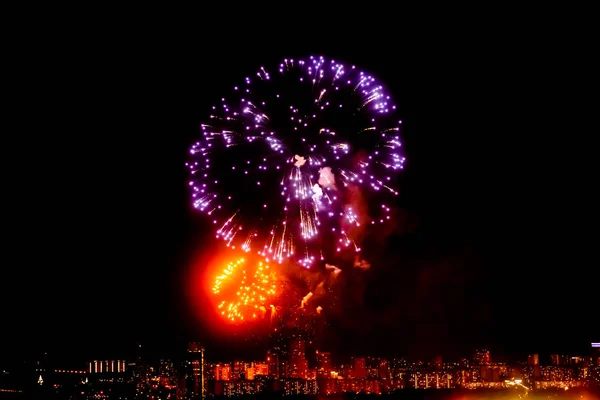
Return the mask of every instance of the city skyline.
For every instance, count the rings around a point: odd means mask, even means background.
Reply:
[[[0,392],[7,393],[89,399],[107,396],[130,398],[172,396],[190,400],[207,398],[232,397],[262,393],[281,395],[340,395],[348,392],[379,395],[394,393],[399,394],[407,390],[421,390],[488,391],[519,390],[528,392],[551,393],[584,390],[583,394],[596,392],[600,385],[600,344],[590,342],[587,353],[570,356],[562,354],[541,355],[534,352],[519,360],[504,360],[488,349],[479,348],[457,360],[449,360],[440,355],[426,360],[413,360],[362,355],[338,361],[331,352],[311,348],[311,341],[301,336],[280,335],[260,359],[226,361],[207,358],[207,349],[199,342],[190,342],[174,357],[151,357],[140,344],[135,349],[135,354],[126,358],[89,360],[84,365],[67,367],[60,365],[61,358],[53,359],[46,354],[36,361],[0,367]]]

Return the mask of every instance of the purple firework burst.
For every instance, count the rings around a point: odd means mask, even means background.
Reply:
[[[269,259],[279,261],[292,259],[307,267],[320,260],[328,260],[344,249],[360,252],[356,237],[366,226],[385,222],[390,219],[390,210],[385,201],[398,193],[391,185],[393,175],[403,168],[405,159],[400,150],[399,128],[401,121],[394,117],[395,107],[381,85],[370,74],[323,57],[311,57],[305,60],[285,59],[272,74],[262,66],[253,78],[247,77],[242,85],[234,87],[232,94],[213,106],[209,121],[201,125],[201,138],[191,146],[189,166],[193,207],[209,215],[215,227],[216,236],[226,241],[229,246],[247,251],[255,251]]]

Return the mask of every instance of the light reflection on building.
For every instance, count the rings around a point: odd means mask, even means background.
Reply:
[[[417,389],[439,389],[443,388],[448,389],[454,387],[452,374],[443,372],[417,372],[410,375],[410,387]]]
[[[125,360],[96,360],[88,362],[88,373],[122,373],[126,372],[126,364]]]

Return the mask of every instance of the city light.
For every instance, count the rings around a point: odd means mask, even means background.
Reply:
[[[66,368],[55,368],[53,362],[37,361],[30,383],[41,392],[49,390],[62,396],[57,398],[80,398],[92,400],[114,398],[129,399],[134,392],[136,398],[171,399],[197,399],[281,393],[288,395],[328,396],[349,393],[383,395],[406,389],[415,390],[448,390],[473,391],[475,396],[493,391],[507,398],[552,394],[565,400],[566,392],[578,400],[593,399],[589,396],[600,387],[600,366],[593,354],[572,356],[557,354],[532,354],[508,363],[488,349],[477,349],[470,357],[448,360],[439,355],[426,360],[415,360],[366,356],[347,357],[338,364],[336,356],[321,343],[317,346],[304,332],[280,330],[261,357],[252,360],[216,361],[206,359],[203,343],[190,341],[183,359],[147,359],[139,355],[135,359],[93,360]],[[12,372],[1,369],[0,378],[9,376]],[[0,379],[0,393],[17,388],[2,387]],[[216,354],[209,347],[207,354]],[[111,392],[115,397],[106,396]]]

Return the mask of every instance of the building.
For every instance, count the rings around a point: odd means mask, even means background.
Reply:
[[[528,365],[530,366],[534,366],[539,365],[539,355],[537,354],[530,354],[528,357]]]
[[[379,379],[386,380],[391,378],[390,370],[388,365],[388,361],[385,359],[381,359],[379,365],[378,371],[378,375]]]
[[[96,360],[88,362],[88,371],[90,374],[95,373],[122,373],[126,372],[126,364],[125,360]]]
[[[206,396],[205,377],[205,372],[204,347],[200,346],[197,342],[190,342],[187,349],[186,372],[185,376],[186,386],[186,398],[191,400],[202,399]]]
[[[568,364],[568,356],[564,355],[556,354],[551,354],[550,359],[551,357],[551,364],[554,365],[563,365]]]
[[[287,379],[283,381],[283,391],[284,395],[290,396],[299,395],[313,395],[317,394],[318,390],[318,383],[314,380],[308,380],[300,379],[302,380],[294,379]]]
[[[224,381],[228,381],[232,379],[232,369],[230,364],[219,364],[215,366],[215,370],[214,374],[215,380]]]
[[[269,365],[266,363],[256,362],[258,363],[254,363],[253,370],[254,368],[254,375],[257,376],[268,376],[269,374]]]
[[[366,379],[367,376],[366,359],[365,357],[353,357],[352,360],[352,371],[351,373],[353,378],[358,379]]]
[[[265,391],[266,386],[264,381],[256,380],[238,380],[234,381],[219,381],[215,382],[215,387],[214,394],[218,396],[234,397],[246,395],[252,395],[261,392]]]
[[[279,354],[273,351],[268,351],[266,357],[266,362],[268,366],[269,375],[276,379],[279,379],[281,375],[280,363],[280,359]]]
[[[474,365],[489,365],[492,363],[491,358],[490,351],[486,349],[477,349],[473,357],[473,361]]]
[[[308,371],[308,362],[305,357],[305,344],[304,340],[300,339],[293,339],[290,341],[289,358],[289,377],[294,378],[307,379]]]
[[[600,342],[598,343],[591,343],[592,351],[592,356],[594,360],[596,366],[600,366]]]
[[[317,373],[317,378],[330,378],[331,371],[333,370],[332,361],[332,357],[330,352],[322,352],[316,351]]]
[[[409,377],[409,384],[412,388],[417,389],[449,389],[453,387],[453,378],[451,374],[446,372],[436,371],[438,372],[427,372],[429,373],[418,372],[412,373]]]
[[[527,363],[528,365],[531,369],[533,378],[537,379],[541,377],[541,367],[539,361],[539,354],[531,354],[528,356]]]
[[[165,391],[175,391],[178,385],[177,378],[177,372],[175,363],[171,360],[165,359],[161,359],[159,363],[158,372],[159,386]]]
[[[234,361],[233,363],[233,367],[232,380],[239,380],[246,379],[245,375],[246,371],[247,363],[243,361]]]
[[[246,367],[245,372],[245,380],[252,381],[250,380],[254,380],[255,372],[254,368],[252,364],[248,364]]]

